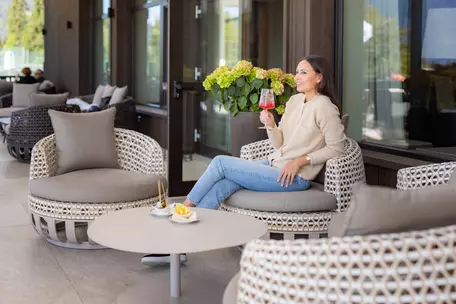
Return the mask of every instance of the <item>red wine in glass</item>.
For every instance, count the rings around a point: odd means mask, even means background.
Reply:
[[[259,107],[263,109],[263,111],[262,115],[267,115],[267,111],[275,108],[275,104],[274,93],[272,89],[262,89],[261,92],[259,104]],[[264,129],[267,127],[263,126],[265,127],[259,127],[259,129]]]

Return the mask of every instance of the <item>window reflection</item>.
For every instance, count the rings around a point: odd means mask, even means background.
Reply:
[[[160,56],[161,13],[161,7],[158,5],[149,8],[137,11],[134,16],[135,21],[135,98],[137,102],[148,104],[149,103],[160,104],[161,86],[160,73],[162,68]]]
[[[356,0],[344,2],[344,57],[343,96],[344,110],[354,118],[349,127],[349,135],[357,139],[384,145],[408,149],[421,153],[456,153],[456,34],[456,2],[451,0],[416,1],[412,0]]]

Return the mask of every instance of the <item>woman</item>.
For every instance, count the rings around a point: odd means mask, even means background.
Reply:
[[[24,74],[24,76],[19,78],[20,79],[16,82],[18,83],[25,84],[33,84],[37,82],[37,81],[32,75],[31,77],[31,72],[30,68],[26,67],[25,66],[22,70],[22,74]]]
[[[297,85],[298,94],[291,96],[279,125],[277,127],[271,112],[261,112],[260,119],[267,128],[267,133],[270,141],[276,150],[265,160],[256,162],[228,156],[219,156],[215,157],[189,194],[184,202],[185,206],[217,209],[222,202],[235,192],[242,189],[264,192],[302,191],[308,189],[311,181],[317,176],[327,160],[342,154],[344,150],[344,128],[341,122],[337,101],[334,94],[332,80],[328,63],[322,56],[310,55],[305,58],[298,64],[295,78]]]

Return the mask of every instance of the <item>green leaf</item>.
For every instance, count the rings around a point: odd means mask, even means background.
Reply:
[[[240,87],[236,87],[236,88],[235,92],[236,91],[234,95],[237,97],[241,97],[243,95],[242,92],[242,88]]]
[[[243,96],[247,97],[249,95],[250,91],[250,85],[247,83],[246,82],[243,88]]]
[[[259,97],[257,93],[255,93],[249,96],[251,97],[249,98],[250,100],[253,104],[257,104],[259,99]]]
[[[242,110],[246,107],[247,103],[247,98],[245,96],[241,96],[238,101],[239,108]]]
[[[259,79],[255,79],[252,83],[251,85],[254,89],[258,89],[257,90],[261,88],[263,84],[263,80]]]
[[[231,102],[226,102],[225,104],[224,102],[224,107],[226,111],[230,111],[232,104]]]
[[[229,95],[234,95],[236,91],[236,90],[235,86],[230,86],[227,90]]]
[[[224,98],[222,99],[227,100],[228,98],[228,94],[227,90],[224,90],[223,92],[223,96]]]
[[[263,82],[263,88],[269,88],[269,83],[267,79],[264,79]]]
[[[239,113],[239,110],[237,106],[233,109],[232,109],[231,113],[232,111],[232,116],[234,116]]]
[[[245,78],[243,77],[241,77],[236,80],[236,85],[241,88],[243,87],[245,83]]]

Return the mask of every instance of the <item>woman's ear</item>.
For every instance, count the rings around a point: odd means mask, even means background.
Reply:
[[[317,77],[317,83],[320,83],[322,81],[322,77],[323,78],[321,74],[318,74]]]

